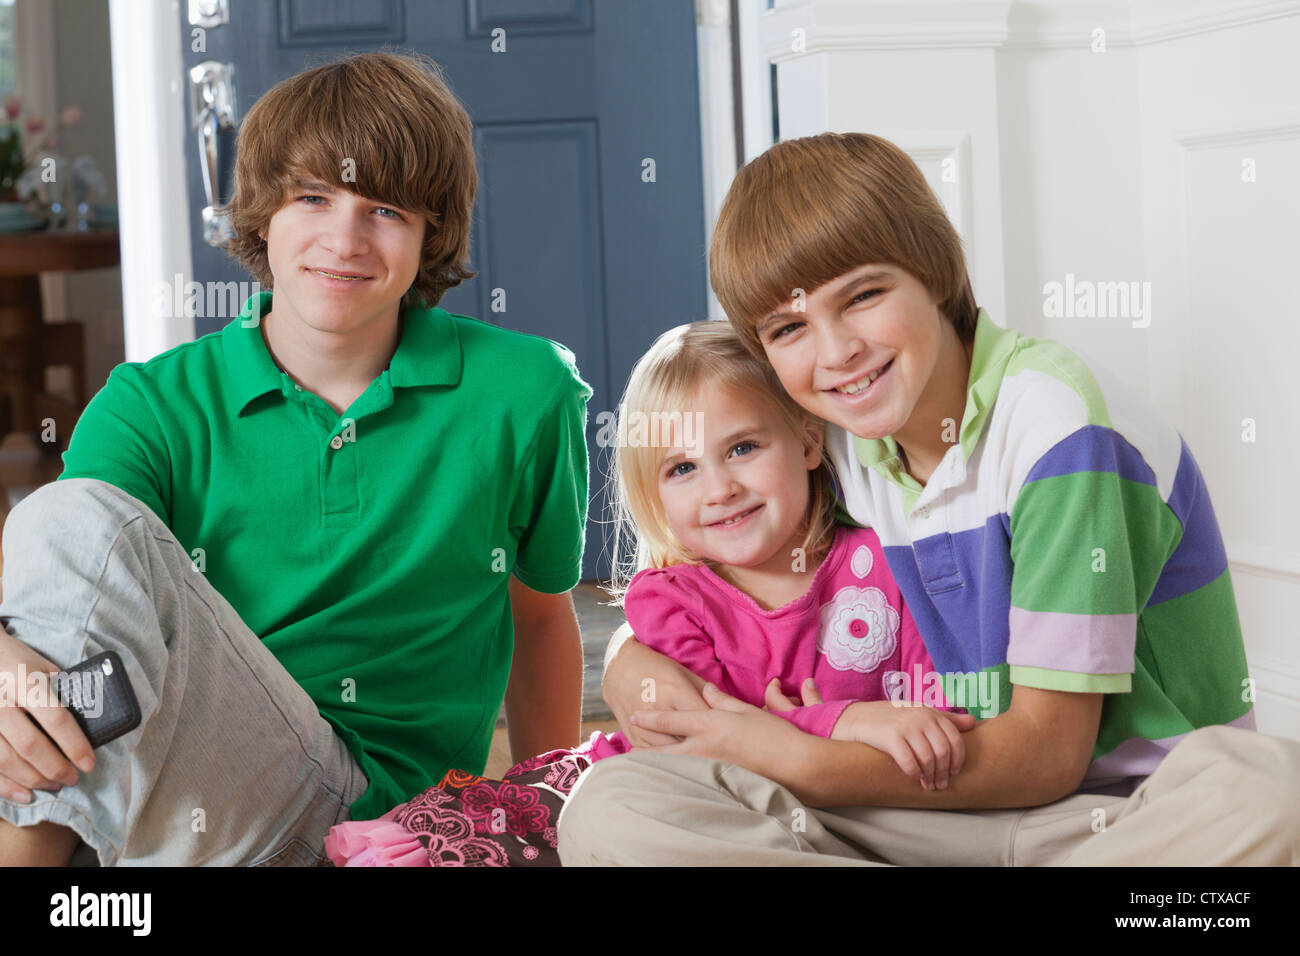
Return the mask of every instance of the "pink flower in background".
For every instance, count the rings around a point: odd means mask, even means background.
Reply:
[[[60,122],[62,126],[66,127],[75,126],[84,120],[84,112],[79,106],[70,106],[63,110],[61,115]]]
[[[40,115],[32,115],[27,118],[25,125],[26,133],[34,135],[42,131],[45,127],[45,121]]]
[[[16,118],[21,112],[21,102],[15,94],[11,93],[4,96],[3,106],[7,119],[12,120]]]

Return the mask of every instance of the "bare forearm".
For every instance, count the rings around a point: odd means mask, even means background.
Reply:
[[[516,762],[549,750],[572,747],[579,743],[582,687],[582,647],[576,620],[571,617],[567,620],[553,619],[533,627],[530,633],[517,635],[515,655],[505,701],[512,756]]]
[[[985,721],[962,735],[967,755],[961,773],[951,777],[945,790],[926,791],[914,778],[904,775],[890,755],[860,743],[808,737],[802,758],[790,764],[784,780],[778,780],[810,807],[879,806],[943,809],[981,809],[1037,806],[1055,801],[1076,789],[1084,771],[1077,758],[1065,753],[1028,720],[1009,711],[998,717]]]

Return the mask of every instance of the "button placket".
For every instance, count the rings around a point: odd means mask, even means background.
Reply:
[[[322,500],[323,522],[325,527],[350,527],[355,525],[359,514],[359,492],[357,480],[357,442],[347,440],[341,435],[334,435],[328,442],[329,449],[323,453],[322,470]]]

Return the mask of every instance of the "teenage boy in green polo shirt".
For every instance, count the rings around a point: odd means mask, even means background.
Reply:
[[[579,578],[588,481],[584,430],[588,389],[566,348],[433,308],[445,290],[471,275],[464,266],[476,181],[470,120],[427,60],[371,53],[308,71],[271,89],[250,111],[241,130],[231,215],[238,237],[231,250],[265,287],[226,328],[144,362],[119,365],[78,422],[59,481],[24,499],[6,526],[0,672],[55,670],[112,648],[120,653],[144,715],[141,728],[93,752],[65,710],[34,705],[0,708],[0,862],[67,862],[78,836],[104,864],[317,863],[328,827],[346,818],[375,818],[458,767],[483,768],[503,695],[517,758],[577,743],[581,674],[580,641],[569,591]],[[42,725],[69,761],[27,719]]]

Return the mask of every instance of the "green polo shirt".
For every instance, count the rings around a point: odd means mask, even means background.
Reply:
[[[399,344],[389,365],[341,416],[278,369],[265,344],[259,320],[271,307],[272,293],[262,292],[225,328],[140,363],[119,364],[86,408],[72,435],[61,478],[95,478],[114,484],[148,506],[164,521],[209,580],[309,695],[349,747],[371,785],[350,810],[354,819],[371,819],[437,782],[448,768],[482,771],[513,660],[513,624],[507,587],[511,573],[533,590],[562,594],[579,581],[587,504],[586,401],[592,394],[563,345],[436,309],[405,310]]]

